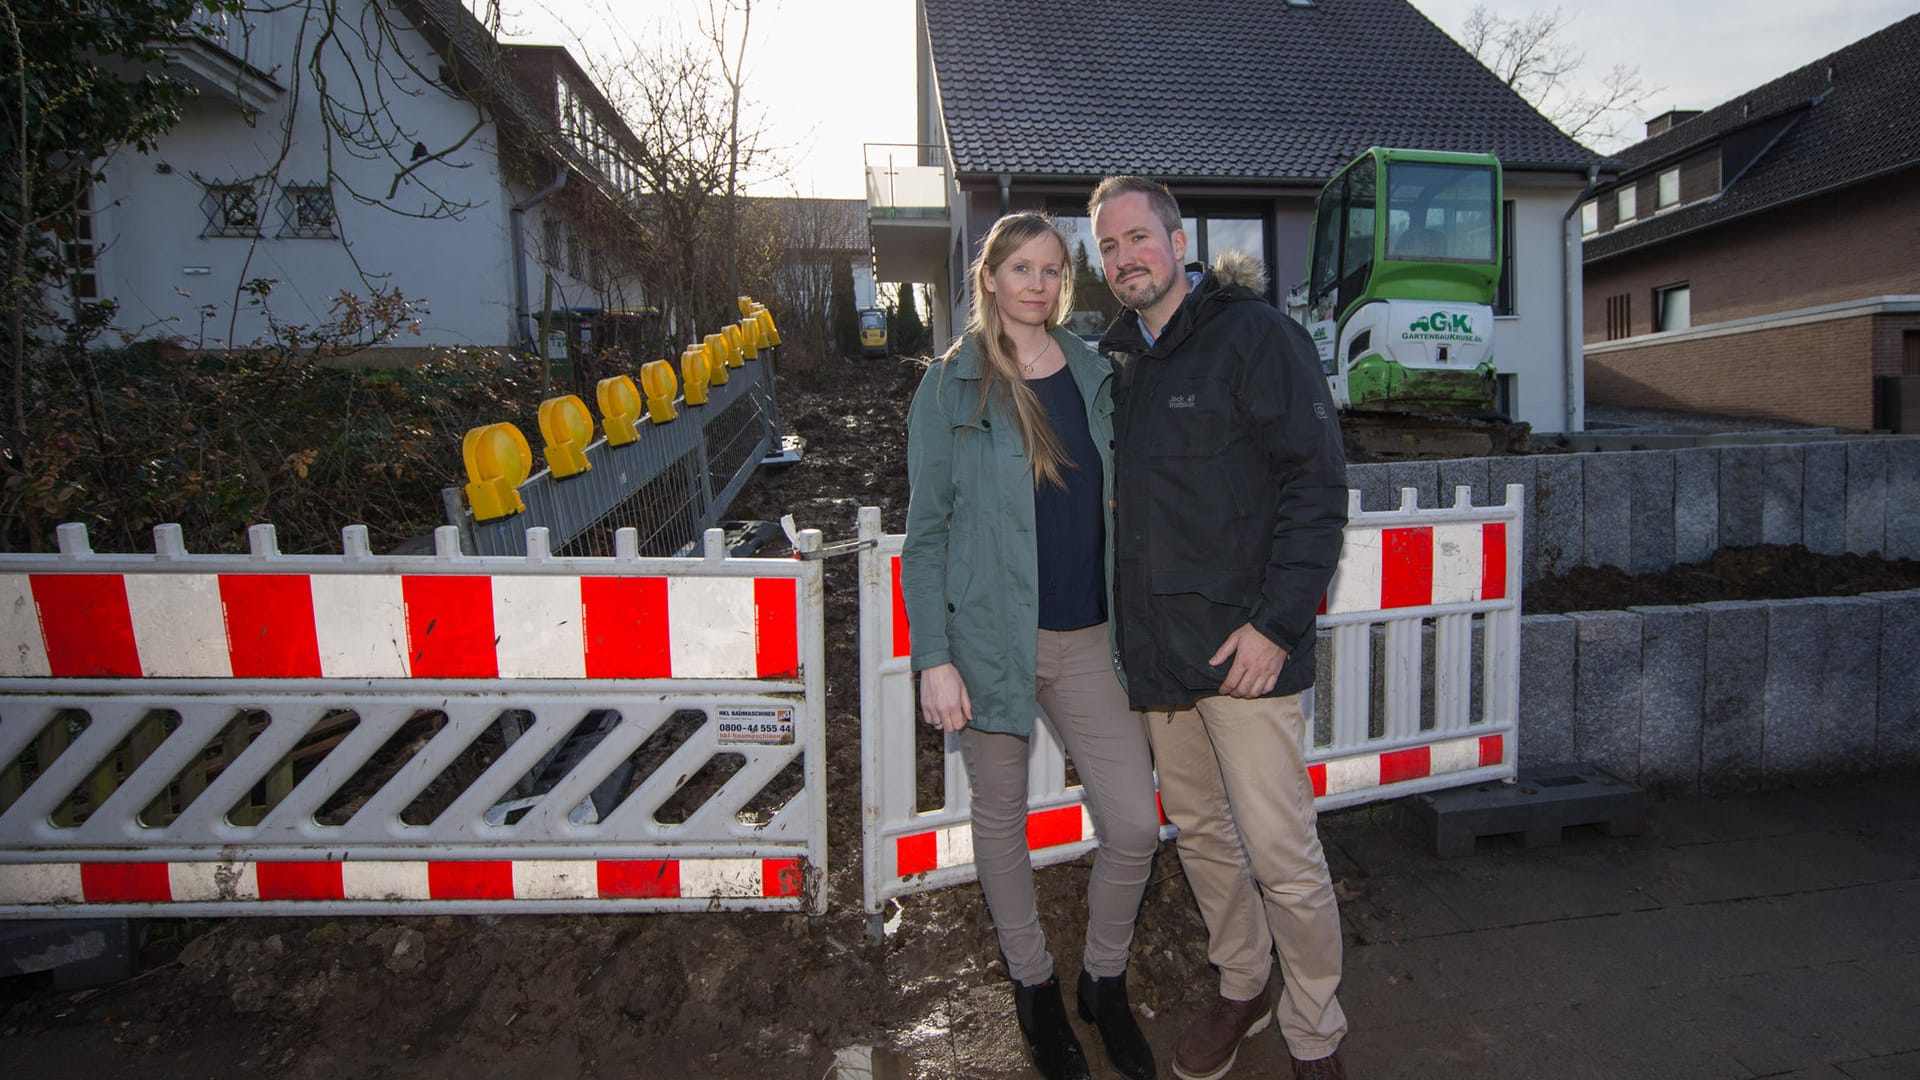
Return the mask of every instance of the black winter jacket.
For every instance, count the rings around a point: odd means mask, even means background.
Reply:
[[[1147,346],[1135,313],[1125,311],[1101,339],[1100,348],[1115,363],[1115,580],[1118,644],[1134,708],[1176,708],[1216,693],[1231,664],[1210,667],[1207,661],[1234,630],[1247,622],[1290,653],[1270,697],[1299,693],[1315,681],[1315,617],[1337,563],[1347,514],[1346,472],[1337,415],[1311,339],[1303,329],[1251,289],[1205,272],[1153,345]]]

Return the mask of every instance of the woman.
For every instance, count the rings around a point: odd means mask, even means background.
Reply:
[[[1039,1073],[1050,1079],[1088,1076],[1085,1056],[1068,1020],[1038,917],[1026,835],[1028,743],[1038,711],[1063,741],[1081,779],[1100,845],[1088,889],[1088,926],[1077,997],[1081,1017],[1097,1026],[1114,1069],[1136,1080],[1156,1075],[1151,1051],[1131,1014],[1124,981],[1128,950],[1159,834],[1151,764],[1143,717],[1131,711],[1116,671],[1108,629],[1112,411],[1109,364],[1059,323],[1071,305],[1071,268],[1063,236],[1045,215],[1021,212],[996,221],[970,271],[975,304],[966,333],[923,377],[908,415],[911,500],[903,556],[903,589],[923,719],[937,730],[957,734],[972,793],[972,836],[978,873],[1015,989],[1017,1017]]]

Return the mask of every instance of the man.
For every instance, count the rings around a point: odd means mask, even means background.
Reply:
[[[1313,684],[1315,616],[1338,559],[1346,516],[1345,468],[1335,410],[1311,340],[1303,329],[1264,300],[1258,262],[1244,256],[1220,259],[1214,271],[1183,266],[1187,244],[1177,203],[1164,185],[1120,175],[1101,182],[1088,206],[1107,283],[1126,308],[1099,343],[1115,364],[1115,581],[1119,648],[1133,708],[1146,711],[1165,812],[1179,830],[1178,853],[1210,933],[1209,956],[1220,971],[1220,995],[1177,1042],[1174,1072],[1185,1080],[1213,1080],[1230,1070],[1242,1040],[1277,1020],[1289,1046],[1295,1078],[1344,1078],[1337,1049],[1347,1025],[1336,995],[1341,972],[1341,932],[1304,761],[1303,692]],[[1270,979],[1273,949],[1278,948],[1280,972]]]

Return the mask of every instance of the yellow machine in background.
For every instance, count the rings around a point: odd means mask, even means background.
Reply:
[[[888,356],[890,351],[886,313],[880,308],[866,308],[859,312],[861,356],[871,358]]]

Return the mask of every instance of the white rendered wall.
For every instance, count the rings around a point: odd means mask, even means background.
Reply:
[[[119,301],[118,327],[142,337],[174,338],[192,347],[251,343],[268,332],[261,309],[237,291],[252,278],[278,281],[266,302],[282,322],[316,324],[329,320],[332,301],[343,289],[366,297],[371,278],[427,305],[418,336],[402,336],[393,345],[502,345],[512,340],[513,283],[508,228],[509,196],[501,175],[495,127],[489,119],[458,149],[402,181],[386,208],[357,202],[346,188],[385,202],[397,171],[411,163],[411,143],[396,150],[401,163],[363,160],[324,134],[305,57],[294,56],[294,42],[307,8],[299,5],[273,15],[256,14],[249,58],[284,88],[277,102],[249,122],[237,104],[203,93],[149,155],[124,149],[110,161],[97,200],[101,295]],[[213,183],[237,181],[275,168],[279,185],[323,182],[331,149],[337,239],[282,238],[279,191],[265,199],[261,235],[255,238],[202,237],[207,223],[199,177]],[[477,108],[389,60],[386,68],[403,82],[387,98],[401,125],[431,151],[443,151],[476,125]],[[435,74],[443,61],[416,34],[401,34],[418,70]],[[429,186],[449,203],[468,206],[455,217],[429,221],[392,212],[431,213],[439,202]],[[325,66],[337,88],[351,81],[338,59]],[[343,18],[359,19],[360,3],[342,4]],[[297,81],[298,111],[285,131]],[[317,26],[309,22],[305,34],[309,51]]]
[[[1564,363],[1568,338],[1566,323],[1566,261],[1563,216],[1583,186],[1577,182],[1541,183],[1509,172],[1504,177],[1505,197],[1515,203],[1515,227],[1509,241],[1513,246],[1514,316],[1496,319],[1494,361],[1499,372],[1517,374],[1513,418],[1530,424],[1537,433],[1566,432],[1566,373]],[[1584,426],[1578,392],[1584,381],[1583,353],[1574,355],[1575,431]],[[1580,296],[1580,266],[1577,259],[1571,268],[1573,295]],[[1581,337],[1576,326],[1573,340]]]

